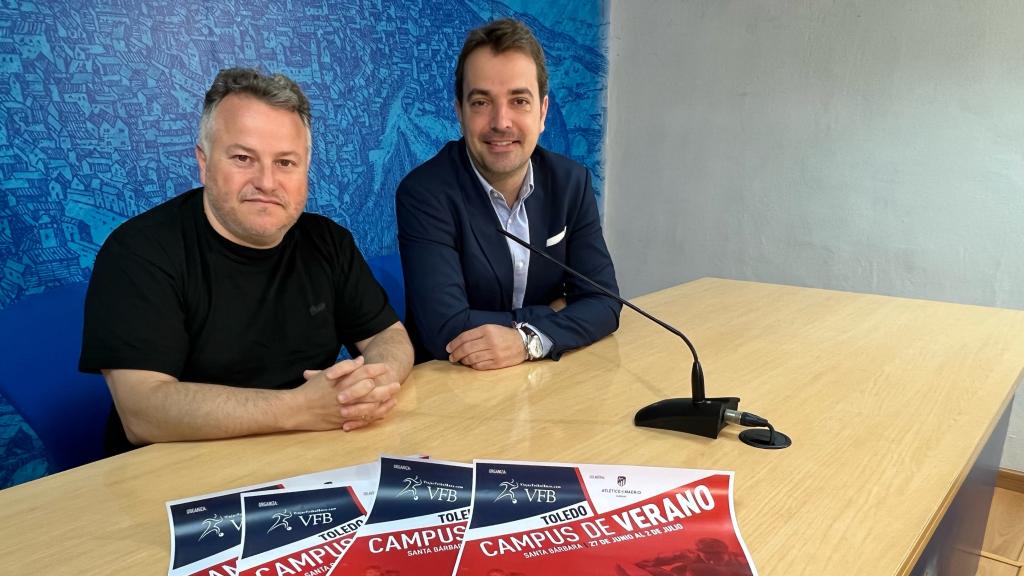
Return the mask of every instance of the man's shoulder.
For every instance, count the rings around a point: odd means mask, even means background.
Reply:
[[[354,237],[351,231],[327,216],[311,212],[303,212],[288,234],[295,249],[292,253],[302,258],[314,257],[331,262],[337,262],[341,259],[345,259],[352,251],[357,249]]]
[[[535,172],[549,172],[558,175],[566,175],[576,177],[585,177],[588,171],[584,165],[568,157],[542,147],[538,145],[531,157]]]
[[[531,158],[533,166],[535,182],[538,188],[552,193],[546,193],[542,195],[543,201],[547,206],[578,206],[592,191],[592,186],[588,169],[578,162],[561,154],[556,153],[538,146]]]
[[[450,141],[444,146],[432,157],[410,171],[403,179],[399,186],[399,191],[407,190],[418,188],[422,185],[428,185],[431,189],[444,188],[448,185],[456,183],[460,172],[464,170],[463,164],[460,160],[459,154],[466,155],[465,149],[461,141]]]
[[[303,212],[300,216],[295,225],[296,229],[313,238],[332,238],[346,240],[352,238],[352,233],[348,229],[329,217],[318,213],[310,212]]]
[[[117,227],[110,235],[105,244],[117,242],[130,245],[150,245],[181,237],[181,230],[192,218],[202,200],[202,188],[197,188],[181,194],[128,219]]]

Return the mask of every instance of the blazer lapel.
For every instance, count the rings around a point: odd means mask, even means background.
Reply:
[[[549,227],[548,218],[552,217],[553,212],[549,208],[547,195],[549,194],[548,183],[545,178],[546,173],[541,165],[537,160],[535,152],[533,165],[534,175],[534,191],[526,201],[526,209],[529,223],[530,235],[530,244],[540,250],[547,252],[545,242],[549,234]],[[531,253],[530,258],[526,289],[524,297],[524,303],[537,301],[540,295],[536,293],[537,287],[548,284],[540,280],[546,269],[554,266],[541,256]]]
[[[460,186],[469,215],[473,234],[491,268],[495,278],[500,299],[504,308],[511,310],[513,286],[512,262],[507,241],[497,230],[501,225],[487,194],[475,173],[469,159],[463,138],[455,149],[456,161],[461,168],[459,172]]]

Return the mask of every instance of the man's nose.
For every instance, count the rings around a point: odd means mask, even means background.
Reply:
[[[275,184],[274,167],[273,163],[262,163],[259,168],[257,173],[254,178],[254,185],[261,190],[270,190],[274,188]]]
[[[502,131],[510,128],[509,120],[510,118],[507,106],[503,104],[497,104],[493,107],[493,111],[491,119],[491,130]]]

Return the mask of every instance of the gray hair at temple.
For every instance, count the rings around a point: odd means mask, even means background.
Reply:
[[[218,105],[224,98],[232,94],[243,94],[251,96],[270,106],[298,114],[307,130],[309,151],[312,147],[310,103],[298,84],[283,74],[266,75],[255,69],[249,68],[231,68],[221,70],[217,75],[205,96],[199,131],[199,146],[208,154],[214,115]]]

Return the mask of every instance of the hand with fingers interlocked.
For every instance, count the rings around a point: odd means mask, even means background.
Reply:
[[[303,373],[308,383],[316,379],[321,379],[333,388],[336,414],[340,418],[339,427],[346,431],[351,431],[368,425],[377,420],[383,419],[397,404],[395,397],[400,389],[399,378],[387,363],[366,363],[362,355],[355,359],[342,361],[324,370],[308,370]]]

